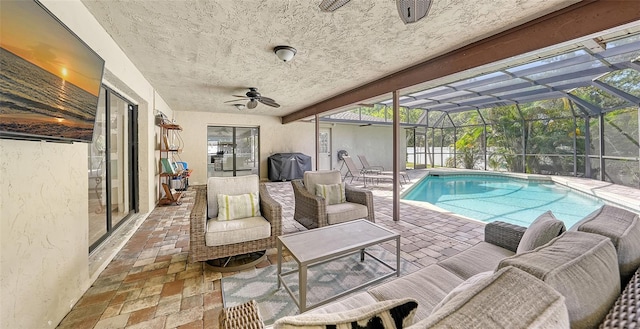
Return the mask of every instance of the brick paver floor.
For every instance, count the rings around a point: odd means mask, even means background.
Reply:
[[[220,281],[223,275],[200,263],[190,264],[187,260],[189,249],[189,216],[195,192],[191,188],[186,194],[181,205],[158,207],[153,211],[64,319],[58,328],[146,328],[218,328],[217,319],[223,304]],[[401,233],[401,256],[421,268],[456,254],[482,240],[484,224],[431,210],[428,206],[402,201],[401,206],[401,221],[392,221],[392,187],[387,182],[369,187],[374,193],[376,223]],[[293,220],[294,202],[292,188],[289,182],[268,183],[269,192],[283,205],[284,233],[290,233],[305,229]],[[425,171],[415,170],[410,172],[413,183],[424,175]],[[268,260],[256,266],[267,266],[275,260],[274,250],[270,250]],[[390,243],[384,246],[393,250],[394,246]]]

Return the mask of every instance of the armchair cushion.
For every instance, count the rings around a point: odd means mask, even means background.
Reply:
[[[304,185],[307,190],[310,194],[315,195],[315,186],[318,184],[337,184],[341,183],[341,175],[339,171],[335,170],[325,170],[323,171],[308,171],[304,173],[303,179]]]
[[[218,220],[230,220],[243,218],[260,216],[260,209],[258,192],[246,193],[248,194],[235,195],[217,194],[218,202]]]
[[[326,206],[327,220],[328,224],[331,225],[345,222],[357,219],[363,218],[367,218],[368,214],[368,210],[367,206],[356,203],[348,202],[335,204]]]
[[[233,195],[237,195],[249,193],[258,193],[259,189],[259,179],[257,175],[246,175],[248,176],[226,177],[209,177],[207,185],[207,212],[208,218],[214,218],[218,217],[218,201],[217,194]]]
[[[316,184],[315,193],[316,195],[324,198],[327,205],[332,205],[346,202],[345,187],[344,183],[340,183],[336,184]]]
[[[207,246],[220,246],[256,240],[270,237],[271,233],[271,224],[265,219],[259,216],[226,221],[218,220],[214,218],[207,221],[205,240]]]

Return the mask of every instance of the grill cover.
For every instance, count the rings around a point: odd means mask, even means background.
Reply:
[[[283,181],[303,178],[303,172],[312,170],[311,163],[311,157],[301,153],[277,153],[272,155],[268,159],[268,175],[270,181]]]

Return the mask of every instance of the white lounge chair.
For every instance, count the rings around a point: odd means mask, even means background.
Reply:
[[[366,156],[362,155],[358,155],[358,157],[363,167],[363,169],[367,172],[380,174],[387,175],[391,175],[394,173],[391,171],[385,171],[383,166],[371,166],[366,158]],[[408,183],[410,179],[408,174],[404,171],[400,171],[399,173],[402,177],[406,183]]]
[[[357,168],[357,167],[353,160],[350,156],[343,156],[343,160],[348,170],[345,175],[344,180],[346,181],[347,178],[351,177],[351,183],[355,177],[357,179],[362,178],[365,186],[366,188],[367,179],[371,180],[372,183],[376,181],[385,180],[393,182],[393,176],[377,173],[370,172],[366,170]],[[401,186],[403,181],[400,181]]]

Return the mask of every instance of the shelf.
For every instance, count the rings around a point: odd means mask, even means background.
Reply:
[[[180,200],[183,194],[182,192],[172,192],[168,185],[166,184],[162,184],[162,187],[166,195],[159,199],[159,205],[171,205],[175,203],[175,204],[179,205],[181,204]]]
[[[177,199],[177,201],[173,201],[165,197],[161,198],[159,201],[159,205],[163,206],[164,205],[171,205],[175,203],[177,204],[181,204],[180,199],[182,195],[182,193],[181,192],[177,192],[173,194]]]
[[[180,126],[176,124],[161,124],[160,127],[161,127],[168,130],[182,130],[181,126]]]
[[[190,175],[192,171],[192,169],[188,169],[174,174],[170,173],[166,173],[164,172],[159,175],[162,177],[185,177]]]

